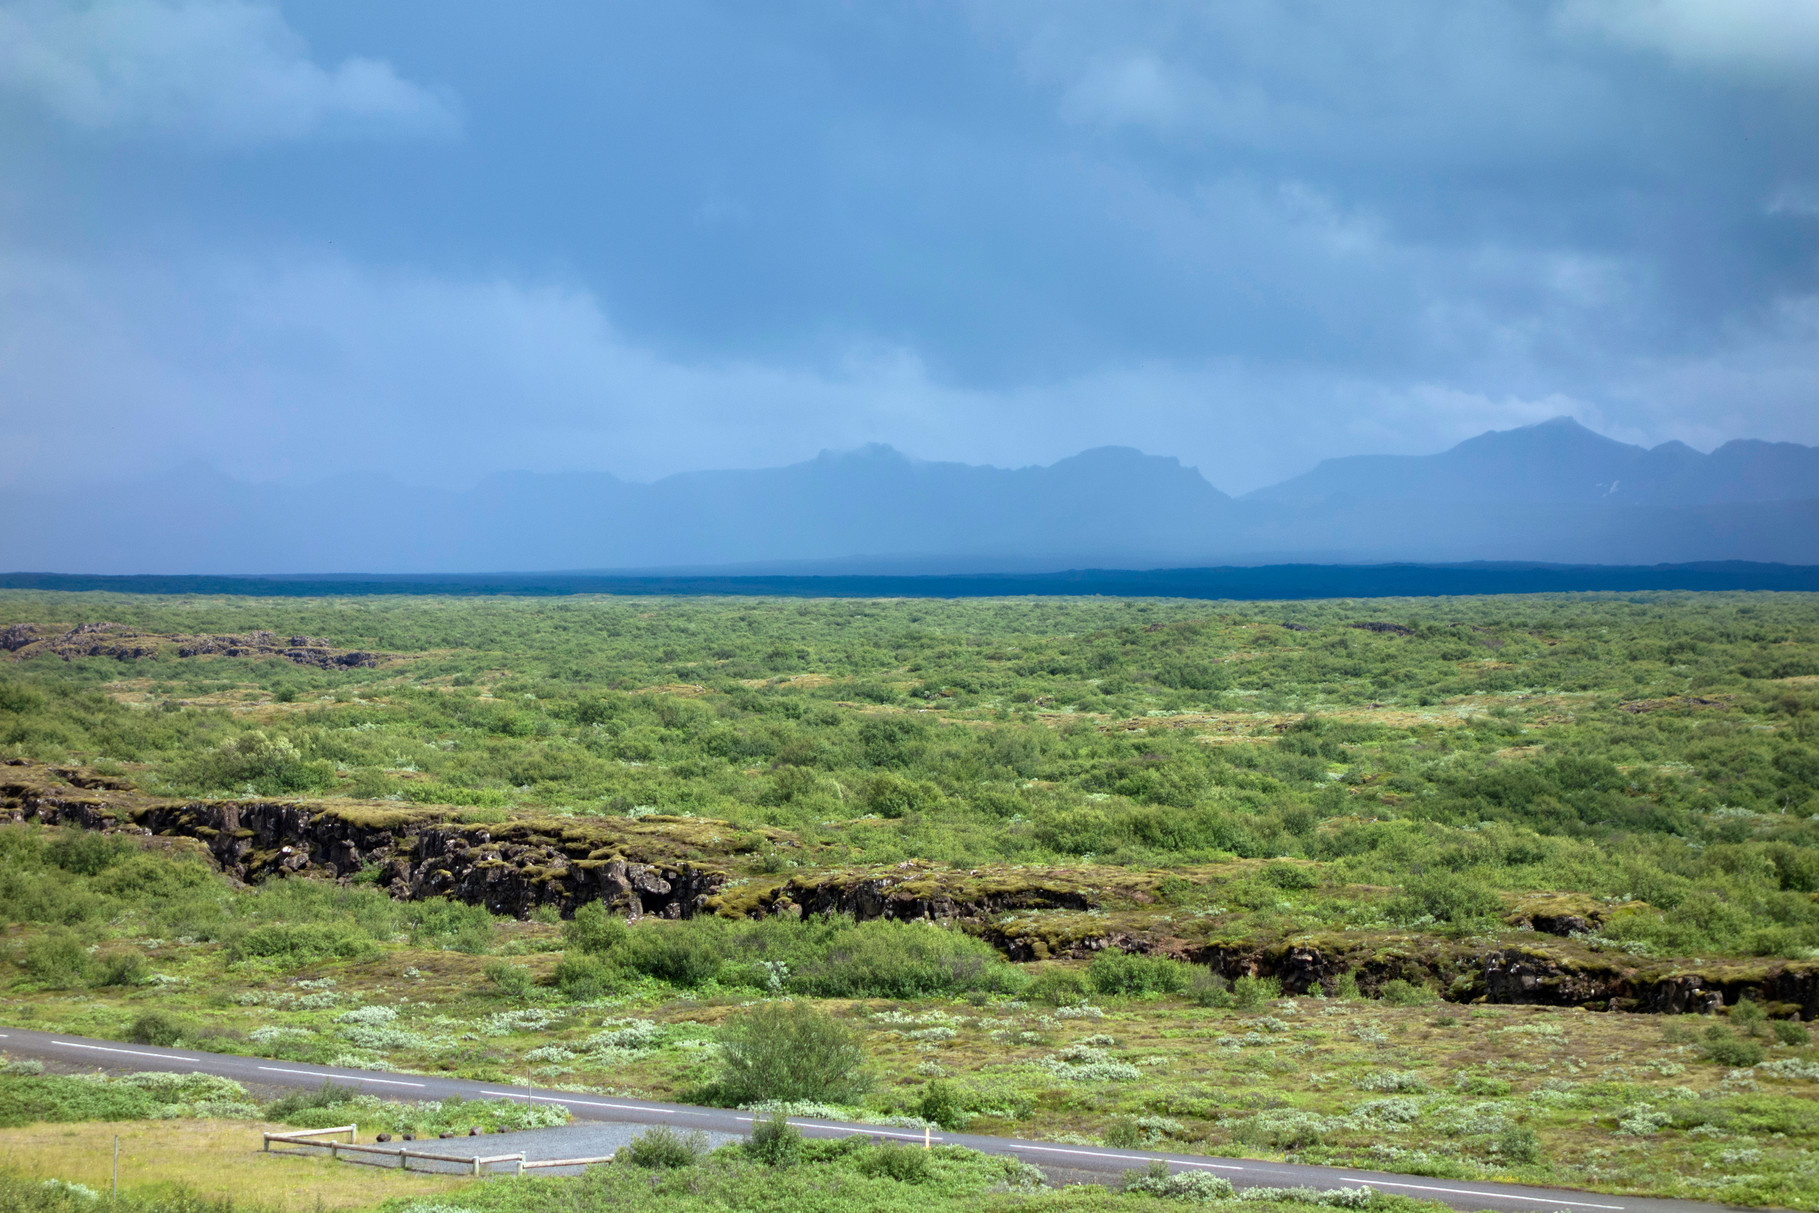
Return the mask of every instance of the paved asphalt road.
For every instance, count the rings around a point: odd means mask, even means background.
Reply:
[[[530,1160],[600,1156],[612,1152],[641,1127],[665,1123],[683,1131],[701,1130],[716,1142],[746,1135],[752,1118],[736,1111],[491,1084],[429,1075],[386,1073],[128,1044],[0,1026],[0,1051],[13,1056],[117,1070],[198,1071],[261,1086],[313,1087],[329,1081],[400,1099],[505,1098],[556,1104],[567,1108],[579,1123],[560,1129],[487,1136],[486,1154],[525,1152]],[[938,1131],[932,1140],[1015,1157],[1039,1167],[1055,1182],[1110,1182],[1127,1169],[1139,1169],[1158,1158],[1175,1170],[1208,1170],[1226,1177],[1238,1188],[1261,1185],[1329,1188],[1367,1184],[1377,1190],[1435,1200],[1461,1210],[1493,1210],[1512,1213],[1712,1213],[1725,1207],[1679,1200],[1607,1195],[1494,1183],[1464,1182],[1362,1170],[1066,1145]],[[915,1142],[923,1141],[922,1131],[813,1120],[795,1120],[804,1133],[819,1136],[859,1134]],[[468,1139],[458,1144],[421,1143],[424,1149],[470,1154]]]

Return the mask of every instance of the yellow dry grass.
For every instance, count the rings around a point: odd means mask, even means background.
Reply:
[[[288,1209],[347,1209],[368,1207],[393,1196],[442,1195],[477,1181],[457,1176],[408,1173],[310,1156],[262,1152],[260,1133],[280,1126],[229,1120],[175,1120],[146,1122],[47,1124],[0,1130],[0,1167],[34,1179],[59,1179],[106,1192],[111,1183],[114,1136],[120,1135],[120,1192],[150,1194],[185,1186],[211,1196],[231,1196],[238,1202]]]

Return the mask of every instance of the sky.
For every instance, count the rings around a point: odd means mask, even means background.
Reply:
[[[1813,0],[1286,0],[697,3],[165,0],[0,0],[0,485],[181,476],[201,464],[245,480],[304,482],[352,472],[463,486],[499,470],[600,470],[640,481],[687,469],[773,466],[875,441],[923,458],[1023,466],[1114,443],[1179,457],[1231,493],[1271,484],[1332,455],[1435,452],[1471,435],[1566,414],[1623,441],[1713,446],[1738,436],[1819,443],[1819,10]]]

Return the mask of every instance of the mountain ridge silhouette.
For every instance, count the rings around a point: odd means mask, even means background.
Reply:
[[[414,488],[382,475],[351,474],[310,485],[249,485],[201,468],[129,483],[44,490],[0,489],[0,567],[78,573],[284,573],[307,569],[415,573],[566,569],[767,568],[823,563],[923,571],[1181,567],[1218,564],[1516,561],[1632,565],[1724,560],[1819,564],[1819,448],[1740,439],[1705,455],[1677,442],[1646,449],[1599,435],[1568,418],[1486,433],[1429,456],[1355,456],[1325,461],[1302,475],[1233,499],[1179,460],[1120,446],[1096,447],[1047,465],[1011,469],[918,459],[878,443],[774,468],[684,472],[641,484],[597,472],[497,473],[468,488]]]

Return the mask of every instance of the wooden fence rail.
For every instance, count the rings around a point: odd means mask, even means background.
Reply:
[[[401,1169],[409,1169],[409,1159],[417,1159],[470,1166],[474,1175],[482,1175],[486,1167],[515,1162],[514,1174],[521,1174],[530,1169],[593,1165],[612,1162],[614,1155],[585,1158],[529,1161],[523,1152],[490,1156],[460,1156],[417,1150],[406,1147],[357,1144],[353,1139],[357,1129],[354,1124],[335,1128],[262,1134],[264,1151],[270,1152],[272,1143],[327,1149],[331,1157],[338,1158],[347,1153],[374,1155],[397,1158]],[[347,1132],[350,1138],[347,1142],[309,1140]]]
[[[586,1158],[543,1160],[521,1162],[518,1171],[519,1175],[528,1169],[576,1166],[584,1166],[611,1163],[615,1156],[610,1154],[605,1156]]]
[[[320,1144],[302,1139],[324,1136],[345,1132],[349,1134],[349,1140],[351,1144],[357,1133],[357,1124],[329,1128],[306,1130],[299,1130],[274,1133],[269,1132],[263,1133],[263,1149],[268,1152],[273,1141],[284,1143],[307,1145]]]

